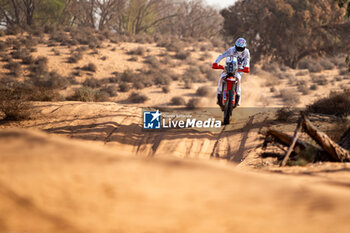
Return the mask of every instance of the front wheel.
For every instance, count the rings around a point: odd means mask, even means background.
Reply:
[[[233,108],[232,101],[233,103],[233,91],[232,89],[228,91],[227,92],[227,99],[224,110],[224,125],[226,125],[230,123],[230,118]]]

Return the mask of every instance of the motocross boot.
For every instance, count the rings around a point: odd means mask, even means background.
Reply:
[[[217,94],[217,104],[219,105],[222,110],[223,110],[224,106],[222,104],[222,94]]]
[[[240,96],[241,95],[236,95],[235,107],[239,106]]]

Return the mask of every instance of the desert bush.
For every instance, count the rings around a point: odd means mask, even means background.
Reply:
[[[319,63],[314,63],[314,65],[310,67],[309,66],[309,70],[308,68],[309,72],[316,73],[316,72],[320,72],[324,69],[323,68]]]
[[[189,109],[196,109],[200,107],[201,103],[200,99],[198,98],[192,98],[187,102],[186,107]]]
[[[343,56],[336,56],[338,57],[334,57],[330,59],[330,60],[333,64],[339,68],[343,68],[346,67],[345,57]]]
[[[190,80],[185,80],[184,84],[184,88],[187,89],[192,89],[193,85],[192,81]]]
[[[279,79],[283,79],[294,80],[294,75],[290,73],[281,72],[277,74],[277,76]]]
[[[206,78],[204,78],[202,73],[198,67],[190,67],[185,71],[183,75],[183,81],[190,80],[188,81],[197,83],[195,82],[201,83],[206,82]]]
[[[286,105],[291,106],[292,106],[299,103],[300,102],[299,97],[296,92],[286,89],[284,89],[280,91],[280,96],[278,97],[282,98],[283,101]]]
[[[4,42],[0,40],[0,52],[5,51],[8,47],[6,43],[7,42]]]
[[[20,47],[19,48],[15,50],[10,53],[14,59],[22,59],[24,57],[28,56],[29,53],[27,49]]]
[[[57,30],[55,25],[45,25],[43,29],[44,29],[44,33],[48,34],[52,34],[53,33]]]
[[[34,63],[35,61],[34,57],[31,55],[29,54],[25,56],[22,58],[22,64],[25,64],[30,65]]]
[[[323,69],[323,68],[320,64],[320,63],[315,61],[315,60],[308,59],[304,59],[298,63],[298,68],[301,69],[308,69],[310,73],[311,72],[313,73],[317,72],[321,72]]]
[[[21,74],[22,70],[21,65],[20,63],[14,61],[10,61],[9,63],[4,66],[4,67],[10,71],[9,74],[17,77]]]
[[[91,63],[88,63],[88,65],[84,66],[82,69],[86,71],[95,72],[96,72],[97,68],[97,66],[93,63],[89,62]]]
[[[164,73],[163,74],[159,73],[158,74],[157,73],[155,77],[154,75],[153,81],[155,85],[169,85],[171,83],[172,79]]]
[[[207,66],[200,66],[200,68],[199,68],[201,72],[208,81],[217,81],[219,78],[219,74],[209,67]]]
[[[180,97],[173,97],[170,102],[170,105],[185,105],[186,103],[185,99],[184,98],[179,96]]]
[[[174,58],[175,58],[179,60],[187,60],[185,59],[189,58],[190,54],[188,51],[181,51],[177,52],[174,56]]]
[[[102,85],[101,81],[97,79],[92,77],[93,78],[88,78],[83,82],[83,86],[94,88],[98,88],[102,86]]]
[[[309,89],[306,84],[307,83],[303,84],[299,84],[297,87],[298,91],[302,93],[304,95],[310,94],[309,93]]]
[[[144,103],[147,99],[148,101],[148,97],[142,94],[135,92],[133,92],[129,95],[128,100],[129,101],[132,103]]]
[[[317,90],[318,88],[319,87],[315,84],[313,84],[310,86],[310,90]]]
[[[334,64],[330,61],[326,59],[322,59],[320,62],[320,64],[323,68],[323,69],[327,70],[331,70],[335,68]]]
[[[21,32],[23,32],[23,28],[22,30],[18,25],[11,25],[13,26],[8,26],[5,31],[5,34],[8,35],[16,35],[20,33]]]
[[[65,100],[64,97],[59,94],[57,90],[44,88],[42,87],[33,87],[32,91],[29,98],[30,101],[61,101]]]
[[[134,37],[134,41],[137,43],[145,44],[146,43],[153,43],[154,41],[154,40],[153,36],[146,34],[138,34]]]
[[[133,55],[144,56],[144,55],[146,51],[145,51],[144,47],[138,46],[140,47],[138,47],[134,49],[129,51],[128,53],[129,55]]]
[[[144,62],[154,67],[158,67],[159,66],[159,62],[157,58],[153,56],[148,56],[146,57]]]
[[[48,40],[60,43],[66,43],[69,39],[68,35],[65,32],[61,31],[56,31],[52,33],[51,32],[50,39]]]
[[[40,56],[36,58],[34,63],[37,65],[42,66],[47,66],[48,61],[47,57],[41,56]]]
[[[163,47],[167,49],[167,51],[169,51],[177,53],[181,51],[184,47],[183,43],[179,42],[181,41],[175,40],[163,39],[163,40],[158,42],[157,45],[159,47]]]
[[[1,60],[5,62],[9,62],[13,60],[11,56],[9,54],[5,53],[6,54],[1,54],[1,58],[3,58]]]
[[[125,82],[121,82],[119,85],[119,90],[122,92],[128,92],[130,89],[130,85],[129,84]]]
[[[138,61],[138,57],[136,56],[132,56],[132,57],[127,60],[129,61]]]
[[[76,85],[79,84],[79,83],[74,75],[70,74],[72,75],[70,75],[67,77],[67,81],[72,85]]]
[[[168,86],[163,86],[162,88],[162,92],[165,93],[169,93],[170,91],[170,87]]]
[[[335,80],[338,82],[342,81],[343,77],[342,79],[342,76],[339,76],[335,77]]]
[[[34,47],[38,45],[38,40],[32,37],[33,36],[28,36],[24,38],[23,38],[20,40],[21,44],[27,48],[29,50]]]
[[[261,68],[262,68],[262,70],[272,73],[276,73],[280,71],[279,65],[275,63],[269,63],[265,62]]]
[[[103,61],[107,60],[108,57],[106,56],[102,56],[100,59]]]
[[[203,51],[207,51],[208,47],[208,45],[201,45],[200,47],[200,51],[205,52]]]
[[[114,97],[118,95],[117,93],[117,89],[115,85],[107,85],[109,86],[105,86],[99,90],[102,92],[104,92],[108,94],[110,98],[111,97]]]
[[[325,75],[315,75],[311,77],[313,83],[323,86],[323,85],[327,85],[328,83],[328,81]]]
[[[145,88],[145,84],[142,82],[134,82],[133,84],[133,88],[140,90]]]
[[[307,112],[315,113],[319,113],[332,115],[341,116],[345,116],[349,115],[350,111],[350,89],[348,89],[341,92],[331,92],[329,96],[318,100],[312,104],[307,106]]]
[[[271,94],[272,93],[276,92],[276,88],[275,87],[271,87],[270,90]]]
[[[96,49],[95,49],[88,54],[90,55],[98,55],[99,53],[100,52]]]
[[[10,87],[1,85],[0,88],[0,112],[4,116],[2,120],[21,120],[26,119],[30,117],[30,113],[31,105],[28,101],[28,95],[27,90],[25,90],[17,86],[13,87]]]
[[[50,71],[52,72],[49,72],[39,76],[32,76],[31,79],[32,84],[36,87],[44,88],[49,89],[66,89],[70,83],[69,82],[66,78],[61,76],[61,75],[54,71]]]
[[[348,75],[349,73],[350,72],[346,69],[342,69],[340,70],[339,71],[339,75]]]
[[[54,54],[55,56],[59,56],[60,55],[60,51],[54,48],[51,49],[51,50]]]
[[[88,50],[89,48],[86,46],[80,46],[76,48],[75,51],[77,52],[81,52],[81,53]]]
[[[70,100],[73,100],[87,102],[99,102],[108,101],[108,94],[107,94],[104,92],[101,93],[99,90],[95,90],[89,87],[83,87],[76,89],[74,95],[70,97]]]
[[[196,92],[196,95],[199,96],[203,97],[208,96],[212,93],[210,92],[212,92],[210,87],[208,86],[201,86],[203,87],[199,87]]]
[[[83,56],[81,52],[75,52],[68,58],[68,62],[71,63],[76,63],[83,58]]]
[[[296,110],[290,107],[284,107],[280,109],[276,112],[276,120],[277,120],[281,122],[289,122],[294,115],[295,115],[296,111]]]
[[[134,77],[138,75],[131,70],[129,69],[122,72],[124,73],[121,73],[120,78],[120,80],[123,82],[127,82],[131,83]]]
[[[32,63],[29,68],[30,72],[31,72],[30,76],[33,77],[39,77],[46,74],[48,72],[48,68],[47,63],[48,61],[46,57],[41,56],[37,58],[36,58],[33,65]]]
[[[157,85],[168,85],[170,84],[172,80],[171,75],[172,75],[170,70],[164,70],[160,69],[157,67],[149,67],[151,68],[144,73],[144,77],[140,80],[145,83],[146,86],[150,86],[154,84]]]
[[[94,41],[90,41],[88,44],[89,49],[96,49],[99,45]]]
[[[296,76],[304,76],[309,74],[309,72],[307,71],[298,71],[296,74]]]

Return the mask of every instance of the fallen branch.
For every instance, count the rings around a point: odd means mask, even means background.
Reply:
[[[327,152],[335,161],[350,161],[350,152],[342,147],[336,143],[331,139],[324,133],[318,130],[310,121],[306,116],[303,116],[303,128],[307,134],[321,146],[323,150]]]
[[[292,139],[292,142],[287,152],[286,153],[280,166],[285,166],[290,156],[290,155],[294,149],[296,143],[298,139],[298,137],[302,128],[302,119],[304,118],[300,118],[296,129],[294,133],[294,135]]]

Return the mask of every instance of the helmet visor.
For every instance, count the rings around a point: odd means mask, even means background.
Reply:
[[[243,52],[245,49],[246,48],[242,47],[235,46],[237,51],[239,52]]]

